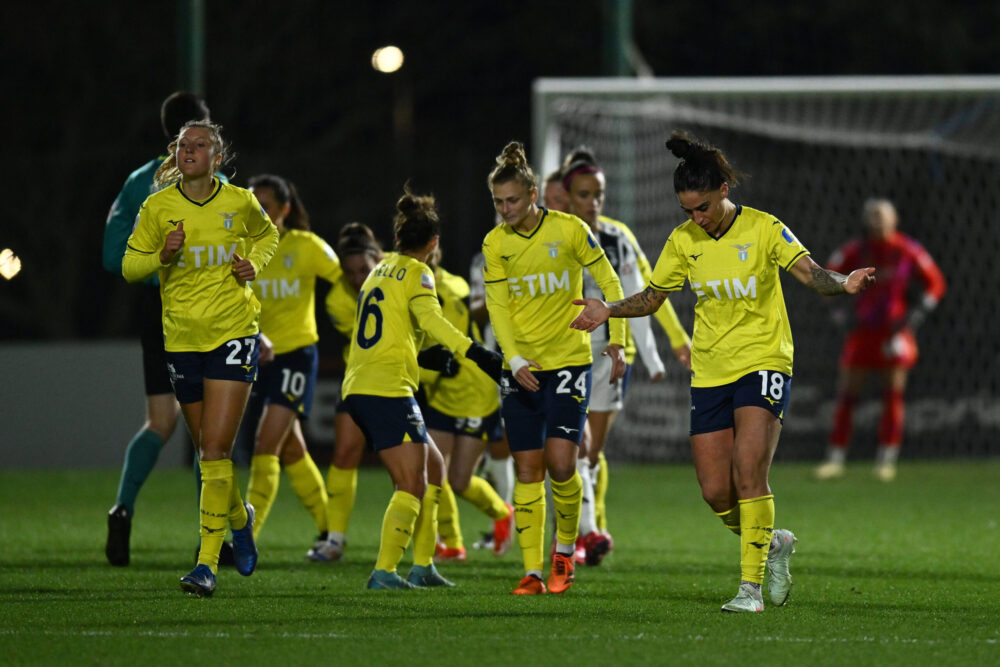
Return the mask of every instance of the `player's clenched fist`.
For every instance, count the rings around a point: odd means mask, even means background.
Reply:
[[[250,260],[241,257],[236,253],[234,253],[232,263],[232,271],[240,283],[243,284],[248,281],[252,281],[256,279],[256,271]]]
[[[169,264],[183,245],[185,240],[185,234],[183,230],[183,222],[178,222],[176,228],[167,235],[164,247],[160,253],[160,263],[164,265]]]

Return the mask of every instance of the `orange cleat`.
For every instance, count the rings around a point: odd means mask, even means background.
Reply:
[[[448,562],[465,562],[467,559],[467,553],[465,547],[455,548],[443,547],[443,544],[441,549],[436,549],[436,554],[433,561],[439,563]]]
[[[539,595],[546,594],[546,587],[540,578],[535,575],[526,575],[520,582],[518,587],[511,592],[515,595]]]
[[[511,546],[513,539],[513,532],[512,528],[514,520],[514,514],[512,506],[506,503],[509,513],[505,519],[496,520],[494,523],[493,540],[493,552],[495,556],[501,556],[505,554]]]
[[[552,593],[557,594],[561,593],[570,588],[574,581],[574,576],[575,566],[572,557],[557,553],[552,558],[552,564],[548,584],[548,588]]]

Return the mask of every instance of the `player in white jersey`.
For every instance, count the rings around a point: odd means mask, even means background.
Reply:
[[[730,530],[741,537],[741,580],[737,596],[723,606],[723,612],[763,612],[762,585],[766,566],[770,601],[779,606],[786,602],[792,582],[788,567],[796,539],[790,530],[774,529],[775,505],[768,477],[791,387],[793,344],[778,271],[784,269],[822,295],[855,294],[874,284],[874,267],[858,269],[845,276],[818,266],[792,232],[775,217],[731,202],[728,195],[740,176],[720,150],[675,131],[666,145],[681,160],[674,172],[673,183],[678,202],[689,219],[672,231],[658,260],[650,284],[641,292],[609,305],[597,299],[577,300],[585,309],[570,326],[591,332],[610,318],[648,316],[664,303],[668,291],[680,290],[688,281],[697,298],[692,354],[691,443],[695,467],[703,497]]]

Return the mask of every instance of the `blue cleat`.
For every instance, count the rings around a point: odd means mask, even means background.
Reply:
[[[399,576],[398,572],[391,572],[375,569],[372,573],[367,583],[367,588],[374,590],[407,590],[416,588],[416,586]]]
[[[428,566],[424,566],[414,565],[408,575],[406,581],[414,586],[419,588],[440,586],[453,587],[455,584],[444,578],[436,569],[433,563]]]
[[[198,597],[211,597],[216,587],[216,577],[208,566],[203,564],[199,564],[187,575],[180,579],[180,583],[182,590],[186,593],[194,595]]]
[[[238,530],[232,529],[233,539],[234,565],[241,576],[250,576],[255,570],[258,559],[258,553],[255,543],[253,532],[255,513],[254,507],[250,503],[244,502],[247,513],[247,521],[244,527]]]

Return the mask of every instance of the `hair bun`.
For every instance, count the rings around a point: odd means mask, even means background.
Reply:
[[[671,136],[665,143],[666,148],[676,157],[680,159],[684,159],[692,155],[694,151],[694,145],[689,139],[675,132]]]

